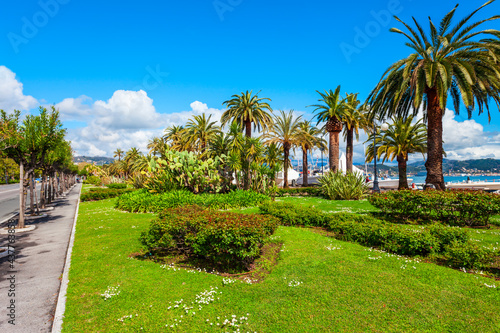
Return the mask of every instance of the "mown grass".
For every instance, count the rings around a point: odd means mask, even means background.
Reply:
[[[112,200],[81,204],[72,259],[66,311],[63,327],[63,332],[209,332],[236,331],[228,327],[220,327],[225,318],[242,318],[241,332],[399,332],[403,331],[438,332],[491,332],[500,330],[500,288],[490,288],[484,284],[500,286],[499,282],[433,264],[419,263],[409,259],[369,250],[365,247],[328,238],[310,229],[280,227],[273,238],[284,243],[278,264],[261,284],[248,284],[240,281],[224,286],[222,277],[206,273],[166,269],[153,262],[131,259],[127,256],[141,250],[138,237],[148,226],[153,214],[131,214],[114,210]],[[181,303],[190,306],[197,294],[218,287],[214,301],[200,309],[197,305],[187,313],[178,309],[167,309],[182,299]],[[121,293],[106,300],[100,295],[109,287],[119,286]],[[353,209],[370,209],[362,202]],[[117,320],[132,314],[132,319]]]

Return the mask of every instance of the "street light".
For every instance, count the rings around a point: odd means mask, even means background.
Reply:
[[[373,192],[381,193],[380,192],[379,183],[378,179],[377,170],[377,158],[376,137],[376,130],[377,132],[375,120],[373,126],[373,137],[374,157],[374,175],[373,188]],[[381,125],[381,131],[383,132],[388,130],[389,126],[386,122]]]

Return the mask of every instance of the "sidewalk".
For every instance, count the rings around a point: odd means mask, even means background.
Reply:
[[[81,184],[76,184],[69,192],[65,198],[61,198],[55,205],[55,209],[46,213],[48,216],[36,220],[26,221],[28,225],[36,225],[36,229],[30,232],[15,234],[15,251],[16,255],[13,270],[7,256],[0,259],[0,332],[50,332],[51,330],[69,242],[77,207]],[[15,307],[15,326],[9,323],[9,315],[12,311],[7,308],[13,303]],[[0,246],[8,246],[8,235],[0,235]]]

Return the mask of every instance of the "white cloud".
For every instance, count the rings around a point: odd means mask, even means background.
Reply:
[[[93,100],[89,97],[83,95],[77,98],[67,98],[54,106],[60,111],[61,119],[64,120],[79,120],[92,114],[92,106],[85,102]]]
[[[34,97],[30,96],[24,95],[23,90],[23,84],[16,79],[16,74],[6,67],[4,66],[0,66],[0,108],[8,112],[12,111],[16,109],[22,111],[26,111],[32,109],[38,105],[38,101]]]
[[[211,120],[219,122],[223,111],[217,109],[209,108],[207,104],[197,101],[190,104],[191,110],[168,114],[161,114],[156,111],[152,101],[143,90],[137,92],[131,91],[117,91],[107,102],[97,101],[88,109],[82,102],[86,100],[84,96],[76,99],[67,99],[57,105],[69,106],[63,111],[61,108],[61,113],[68,117],[76,115],[87,117],[87,126],[82,128],[69,130],[69,138],[72,142],[77,155],[94,156],[98,153],[101,156],[112,156],[114,151],[119,148],[126,151],[132,147],[139,148],[143,153],[147,153],[147,144],[151,138],[162,135],[165,128],[174,125],[185,125],[187,121],[195,115],[199,115],[205,113],[212,116]]]

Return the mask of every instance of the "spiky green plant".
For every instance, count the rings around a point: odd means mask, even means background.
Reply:
[[[341,172],[336,172],[330,171],[318,179],[324,194],[329,200],[360,200],[369,192],[368,187],[363,176],[348,172],[345,175]]]

